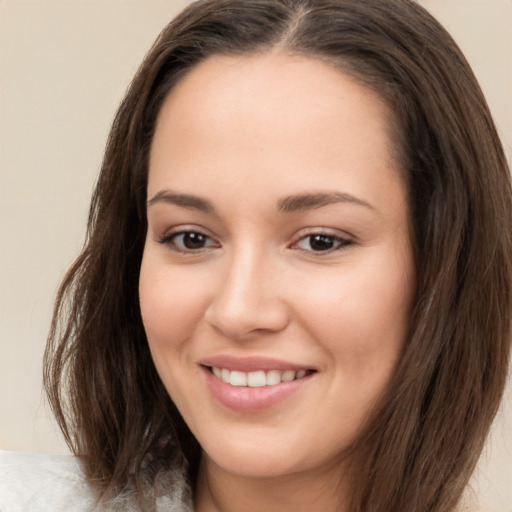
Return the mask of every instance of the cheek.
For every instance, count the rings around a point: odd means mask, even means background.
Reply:
[[[395,264],[382,265],[379,257],[374,264],[367,261],[363,268],[356,266],[339,273],[339,278],[334,277],[329,280],[308,283],[304,288],[309,291],[307,295],[301,294],[296,306],[302,310],[301,317],[307,329],[313,333],[318,343],[323,345],[337,365],[342,365],[345,373],[372,381],[375,374],[389,374],[393,369],[400,354],[409,330],[410,312],[414,289],[414,281],[406,270],[411,266],[398,260]]]
[[[182,404],[189,391],[179,384],[189,380],[183,371],[191,366],[190,355],[187,349],[187,343],[193,336],[203,314],[206,292],[200,285],[201,280],[191,280],[187,273],[168,265],[150,251],[146,251],[142,260],[139,284],[139,295],[141,315],[151,355],[157,371],[170,396],[178,403]]]
[[[201,317],[208,301],[208,291],[201,284],[205,280],[191,279],[187,271],[180,270],[161,262],[150,254],[145,254],[142,261],[139,285],[139,296],[141,313],[144,326],[152,352],[158,350],[170,350],[175,349],[185,340],[191,336]]]

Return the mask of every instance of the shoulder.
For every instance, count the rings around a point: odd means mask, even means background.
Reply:
[[[94,509],[94,496],[84,477],[79,460],[72,456],[0,451],[0,512],[43,511],[90,511]]]
[[[72,456],[0,451],[0,512],[140,512],[140,507],[134,491],[128,489],[123,493],[108,501],[99,503],[84,474],[79,459]],[[175,467],[158,474],[154,486],[148,488],[148,496],[152,504],[150,508],[158,512],[189,512],[193,510],[190,488],[183,474],[183,468]]]

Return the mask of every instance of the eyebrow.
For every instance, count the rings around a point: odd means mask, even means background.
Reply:
[[[374,211],[374,207],[367,202],[352,195],[347,193],[337,192],[322,192],[324,193],[301,194],[288,196],[278,201],[278,210],[285,213],[290,213],[310,210],[336,203],[349,203],[365,207]],[[166,203],[176,205],[184,208],[196,210],[207,213],[214,213],[215,210],[211,202],[207,200],[194,195],[174,193],[168,190],[161,190],[151,199],[147,203],[148,207],[158,203]]]
[[[278,206],[280,211],[288,213],[320,208],[321,207],[335,203],[350,203],[368,208],[374,210],[373,206],[367,202],[352,195],[347,193],[337,192],[328,192],[326,193],[320,193],[293,195],[284,198],[280,200]]]
[[[149,207],[155,204],[163,202],[164,203],[173,204],[184,208],[196,210],[208,213],[214,212],[214,209],[211,203],[207,200],[193,195],[173,193],[167,190],[162,190],[156,194],[153,198],[148,201],[147,206]]]

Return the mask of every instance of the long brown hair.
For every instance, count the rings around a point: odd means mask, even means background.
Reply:
[[[170,90],[196,64],[216,53],[245,55],[274,50],[326,60],[381,96],[394,110],[397,122],[396,143],[409,193],[416,258],[418,288],[409,337],[395,375],[354,446],[352,511],[356,512],[447,512],[455,508],[472,472],[500,402],[507,375],[511,334],[512,288],[512,195],[507,164],[484,97],[463,55],[446,31],[422,8],[411,0],[205,0],[192,4],[163,30],[139,69],[119,109],[110,134],[101,171],[92,201],[84,250],[66,275],[59,291],[45,358],[45,384],[49,399],[69,446],[84,460],[87,476],[103,489],[118,491],[148,472],[151,478],[173,460],[186,460],[192,482],[201,452],[161,383],[150,356],[138,305],[138,278],[146,230],[146,193],[148,154],[159,109]]]

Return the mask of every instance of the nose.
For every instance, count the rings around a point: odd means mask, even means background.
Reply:
[[[249,249],[242,251],[223,262],[223,269],[217,277],[217,285],[212,299],[205,312],[205,321],[224,336],[233,340],[241,341],[266,334],[275,333],[284,329],[289,324],[289,313],[285,295],[282,276],[277,265],[257,252]]]

